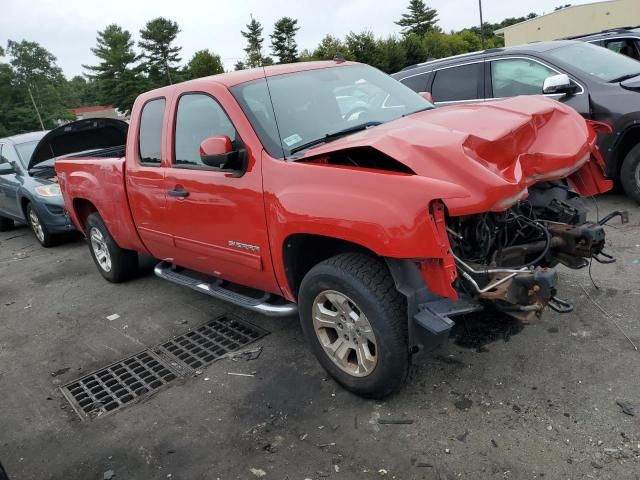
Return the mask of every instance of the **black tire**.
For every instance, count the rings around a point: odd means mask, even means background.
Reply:
[[[622,164],[620,174],[620,183],[627,196],[633,199],[640,204],[640,144],[638,144],[629,151]]]
[[[41,220],[37,212],[30,202],[26,206],[26,220],[38,242],[44,247],[48,248],[54,245],[54,236],[50,234],[45,224]]]
[[[312,351],[325,370],[339,383],[348,390],[361,396],[373,398],[382,398],[397,392],[407,379],[410,367],[407,332],[406,300],[396,289],[391,275],[384,261],[359,253],[347,253],[335,256],[316,265],[308,272],[302,281],[299,293],[299,306],[302,329]],[[313,313],[315,300],[328,291],[338,292],[351,299],[359,311],[365,315],[375,336],[375,353],[377,360],[371,372],[364,376],[356,376],[345,371],[334,362],[324,348],[314,326]]]
[[[2,217],[0,215],[0,232],[3,232],[12,230],[15,226],[15,224],[13,220],[8,218]]]
[[[93,259],[98,269],[104,278],[110,282],[115,283],[123,282],[131,278],[136,274],[138,267],[138,256],[137,252],[119,247],[111,236],[102,219],[98,213],[94,213],[88,216],[86,224],[86,233],[88,245]],[[106,251],[107,256],[103,257],[101,252]]]
[[[9,478],[5,470],[2,465],[1,463],[0,466],[0,480],[9,480]]]

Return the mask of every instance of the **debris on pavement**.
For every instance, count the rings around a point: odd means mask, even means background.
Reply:
[[[617,405],[621,407],[622,413],[623,413],[630,416],[635,416],[635,410],[634,406],[627,402],[622,401],[618,400],[617,402],[616,400]]]
[[[70,370],[70,367],[64,367],[66,368],[61,368],[51,373],[51,375],[52,377],[56,377],[60,375],[62,375],[66,373]]]
[[[246,361],[252,361],[258,359],[263,351],[263,347],[259,347],[251,349],[247,349],[236,352],[231,352],[224,356],[231,360],[236,361],[239,359],[243,359]]]
[[[253,377],[256,375],[254,373],[250,374],[241,373],[231,372],[225,372],[229,375],[236,376]]]
[[[120,318],[120,315],[116,313],[109,315],[105,318],[109,321],[113,321],[116,320]]]
[[[112,470],[108,470],[104,472],[103,476],[103,480],[110,480],[114,478],[115,476],[115,472]]]
[[[266,472],[263,470],[262,469],[250,468],[250,472],[256,477],[260,478],[266,476]]]

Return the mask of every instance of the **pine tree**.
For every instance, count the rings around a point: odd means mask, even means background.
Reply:
[[[295,36],[300,27],[297,26],[298,21],[289,17],[284,17],[275,22],[273,34],[270,36],[273,55],[278,58],[278,63],[292,63],[297,61],[298,54]]]
[[[178,65],[181,60],[179,54],[181,47],[172,45],[180,31],[177,23],[168,19],[161,17],[147,22],[145,29],[140,31],[141,39],[139,45],[143,50],[143,62],[142,67],[146,72],[153,87],[158,87],[174,83],[180,80],[178,72]]]
[[[88,76],[97,85],[97,100],[108,105],[112,105],[122,112],[126,113],[130,111],[136,97],[145,90],[145,84],[138,68],[133,65],[139,59],[133,49],[134,42],[129,31],[125,30],[115,24],[111,24],[102,31],[98,31],[97,46],[90,49],[101,61],[97,66],[82,66],[91,72]]]
[[[403,14],[401,19],[395,23],[403,28],[401,32],[405,35],[414,33],[420,36],[424,35],[428,31],[436,29],[437,20],[438,15],[436,10],[426,6],[423,0],[410,0],[408,8],[408,13]]]
[[[245,65],[249,68],[253,68],[261,66],[264,60],[262,52],[262,44],[264,40],[262,36],[263,28],[259,22],[254,19],[252,15],[250,23],[246,25],[248,31],[240,31],[247,41],[247,45],[244,49],[247,55]]]

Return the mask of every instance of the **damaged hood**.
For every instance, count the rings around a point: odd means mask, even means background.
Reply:
[[[448,207],[475,205],[479,211],[502,208],[495,202],[512,203],[526,195],[526,188],[539,181],[563,178],[578,170],[588,161],[595,146],[596,134],[576,111],[556,101],[540,96],[523,96],[498,101],[447,107],[421,112],[401,118],[308,150],[303,160],[341,150],[367,146],[375,149],[405,165],[418,175],[460,187],[467,193],[448,203]]]
[[[27,167],[30,170],[35,166],[49,159],[80,152],[125,145],[128,128],[128,124],[122,120],[106,118],[91,118],[69,123],[48,132],[38,143],[32,154]]]

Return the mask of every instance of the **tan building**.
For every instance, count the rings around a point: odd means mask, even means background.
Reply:
[[[640,0],[611,0],[572,6],[507,27],[495,31],[495,33],[504,36],[506,46],[524,44],[536,41],[548,41],[570,36],[574,36],[601,31],[607,29],[640,25]]]

